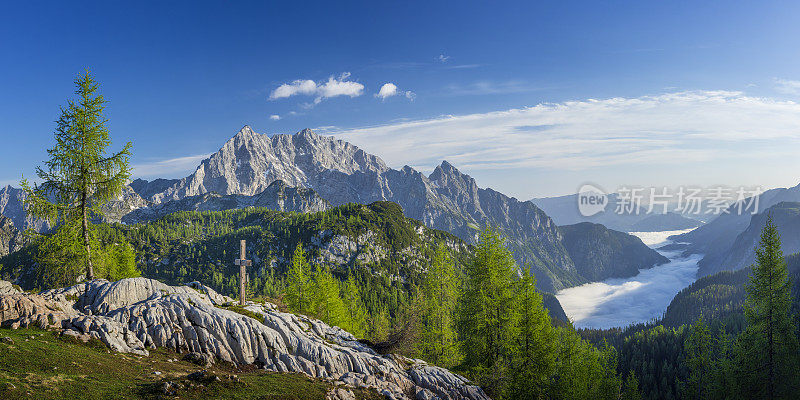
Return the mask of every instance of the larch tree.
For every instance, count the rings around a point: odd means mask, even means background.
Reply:
[[[362,299],[360,289],[352,274],[349,274],[348,279],[341,283],[341,296],[349,316],[349,327],[347,330],[352,334],[357,337],[363,338],[367,330],[367,312]]]
[[[310,266],[306,259],[304,250],[302,244],[298,244],[295,249],[292,260],[292,263],[287,272],[286,281],[285,296],[288,307],[294,311],[300,313],[307,313],[311,311],[311,293],[309,281],[311,275]]]
[[[77,100],[68,100],[66,107],[62,107],[54,136],[57,144],[47,151],[50,157],[45,163],[45,168],[37,167],[36,172],[42,183],[31,185],[24,177],[21,185],[26,194],[25,204],[27,212],[34,217],[49,220],[53,226],[63,227],[74,233],[74,226],[80,231],[79,235],[63,234],[56,245],[65,248],[74,247],[74,241],[80,241],[83,252],[76,257],[84,265],[87,279],[94,279],[91,228],[92,220],[104,214],[101,206],[120,194],[130,175],[129,161],[131,145],[130,141],[117,153],[107,154],[111,141],[106,119],[103,114],[107,102],[99,92],[99,85],[87,70],[75,79]]]
[[[796,327],[791,311],[791,284],[788,278],[787,266],[781,248],[779,232],[770,214],[763,229],[756,253],[756,262],[752,267],[744,309],[747,325],[738,338],[738,359],[736,365],[740,392],[744,397],[773,399],[790,397],[797,391],[797,344]]]
[[[313,275],[312,286],[311,307],[317,317],[331,326],[345,327],[349,327],[349,316],[344,303],[340,296],[340,290],[339,281],[332,274],[329,269],[318,265]]]
[[[537,291],[535,279],[528,271],[518,283],[518,292],[517,311],[519,316],[518,323],[518,335],[515,342],[511,374],[510,397],[517,399],[537,399],[546,397],[551,390],[551,381],[556,369],[557,342],[557,334],[551,323],[549,315],[544,307],[541,294]]]
[[[450,367],[459,363],[461,358],[455,328],[455,314],[458,300],[459,280],[454,261],[443,245],[440,244],[435,251],[433,259],[422,284],[424,303],[421,351],[424,358],[435,364],[446,367]]]
[[[464,365],[476,380],[494,396],[502,397],[508,376],[506,370],[513,352],[514,340],[517,336],[516,284],[516,263],[504,240],[497,231],[487,228],[481,232],[474,254],[465,269],[465,279],[459,318],[459,333],[463,339],[461,343],[465,358]]]

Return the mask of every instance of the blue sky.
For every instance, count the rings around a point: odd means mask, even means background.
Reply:
[[[71,95],[73,77],[88,66],[97,76],[107,100],[112,135],[117,144],[132,140],[137,175],[181,177],[247,123],[260,133],[289,133],[308,127],[345,138],[385,159],[392,166],[412,165],[427,172],[443,158],[477,178],[479,183],[521,198],[570,193],[587,181],[607,186],[709,184],[788,186],[799,183],[800,95],[800,5],[795,2],[609,2],[367,2],[347,3],[177,2],[79,2],[26,2],[5,5],[0,20],[0,184],[14,183],[44,161],[60,105]],[[375,96],[387,82],[397,87],[392,97]]]

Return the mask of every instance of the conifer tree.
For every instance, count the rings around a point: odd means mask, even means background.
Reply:
[[[516,272],[516,264],[504,240],[497,231],[487,228],[481,232],[474,254],[466,267],[464,290],[461,303],[459,323],[459,332],[462,338],[462,349],[465,357],[464,365],[478,382],[493,396],[502,397],[507,376],[506,371],[512,354],[514,338],[518,335],[517,326],[516,294],[514,280]]]
[[[69,258],[85,267],[87,280],[94,279],[94,272],[91,237],[91,220],[103,214],[101,206],[119,195],[130,175],[129,161],[131,145],[130,141],[118,153],[106,154],[111,141],[103,112],[107,101],[98,93],[99,85],[87,70],[75,79],[77,101],[68,100],[66,108],[62,106],[55,133],[56,145],[47,151],[51,159],[45,162],[46,168],[37,167],[36,172],[42,183],[31,186],[24,178],[21,185],[26,194],[25,204],[27,213],[35,217],[49,220],[52,225],[62,226],[71,231],[52,245],[60,246],[62,252],[75,247],[73,241],[79,241],[82,246],[81,253]],[[74,235],[75,225],[80,230],[80,235]]]
[[[549,315],[543,305],[541,294],[535,288],[535,278],[529,273],[525,273],[524,277],[519,282],[517,309],[519,315],[518,326],[519,334],[515,342],[515,354],[512,365],[510,395],[514,399],[536,399],[545,397],[551,389],[550,384],[551,377],[555,374],[556,358],[556,332],[551,323]]]
[[[712,366],[711,352],[712,350],[712,338],[710,332],[702,317],[689,328],[690,332],[685,344],[685,361],[689,374],[686,390],[686,397],[694,399],[703,399],[708,397],[708,387],[710,383],[708,380]]]
[[[765,398],[769,399],[788,398],[798,390],[797,359],[797,343],[796,328],[791,311],[791,288],[778,231],[770,214],[767,218],[756,253],[756,262],[752,267],[744,309],[747,325],[738,340],[737,376],[740,382],[739,388],[743,396],[750,398]]]
[[[634,371],[630,371],[624,385],[623,390],[621,396],[621,400],[639,400],[642,398],[639,389],[639,383]]]
[[[455,321],[459,281],[454,262],[444,246],[440,244],[435,251],[433,259],[422,285],[424,300],[424,310],[421,347],[422,354],[425,359],[435,364],[446,367],[450,367],[460,362],[460,356],[455,329]]]
[[[367,329],[367,312],[362,299],[360,288],[351,273],[341,286],[341,296],[345,306],[349,314],[349,322],[347,330],[352,334],[357,337],[363,338]]]
[[[344,304],[340,296],[340,289],[338,280],[334,278],[329,269],[318,265],[313,275],[311,308],[315,316],[332,326],[345,327],[349,326],[349,317]]]
[[[287,306],[292,310],[299,313],[308,313],[312,311],[311,306],[311,294],[309,281],[311,275],[310,266],[307,262],[302,244],[298,244],[295,249],[292,260],[292,263],[287,273],[286,280],[286,297]]]

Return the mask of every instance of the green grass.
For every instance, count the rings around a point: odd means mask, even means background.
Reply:
[[[222,398],[227,399],[323,399],[332,386],[329,382],[316,380],[301,374],[287,374],[267,372],[248,366],[238,368],[228,363],[218,363],[206,370],[220,378],[219,382],[180,388],[176,396],[164,396],[160,388],[166,381],[187,383],[186,375],[203,369],[188,362],[169,360],[180,359],[183,355],[164,349],[153,350],[149,357],[111,352],[102,343],[95,341],[86,344],[70,339],[59,338],[55,333],[36,329],[0,330],[0,337],[11,337],[13,344],[0,343],[0,399],[61,399],[70,398],[93,399],[146,399],[169,398],[194,399]],[[382,399],[380,395],[373,391],[353,390],[359,399]]]

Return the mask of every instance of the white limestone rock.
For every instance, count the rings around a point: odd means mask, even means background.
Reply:
[[[237,364],[257,364],[270,371],[301,373],[350,387],[364,387],[374,389],[390,398],[397,399],[434,395],[441,399],[489,399],[481,389],[472,385],[465,379],[444,369],[399,356],[378,354],[344,330],[304,316],[279,312],[274,305],[247,304],[246,309],[263,317],[257,320],[217,306],[231,300],[196,282],[176,288],[147,278],[132,278],[114,282],[97,280],[61,289],[45,291],[39,295],[15,294],[0,296],[0,324],[13,324],[17,327],[32,324],[64,330],[64,334],[80,338],[92,337],[102,341],[115,351],[147,355],[150,348],[167,347],[180,352],[205,354],[221,360]],[[337,391],[332,398],[347,398],[349,390]]]

